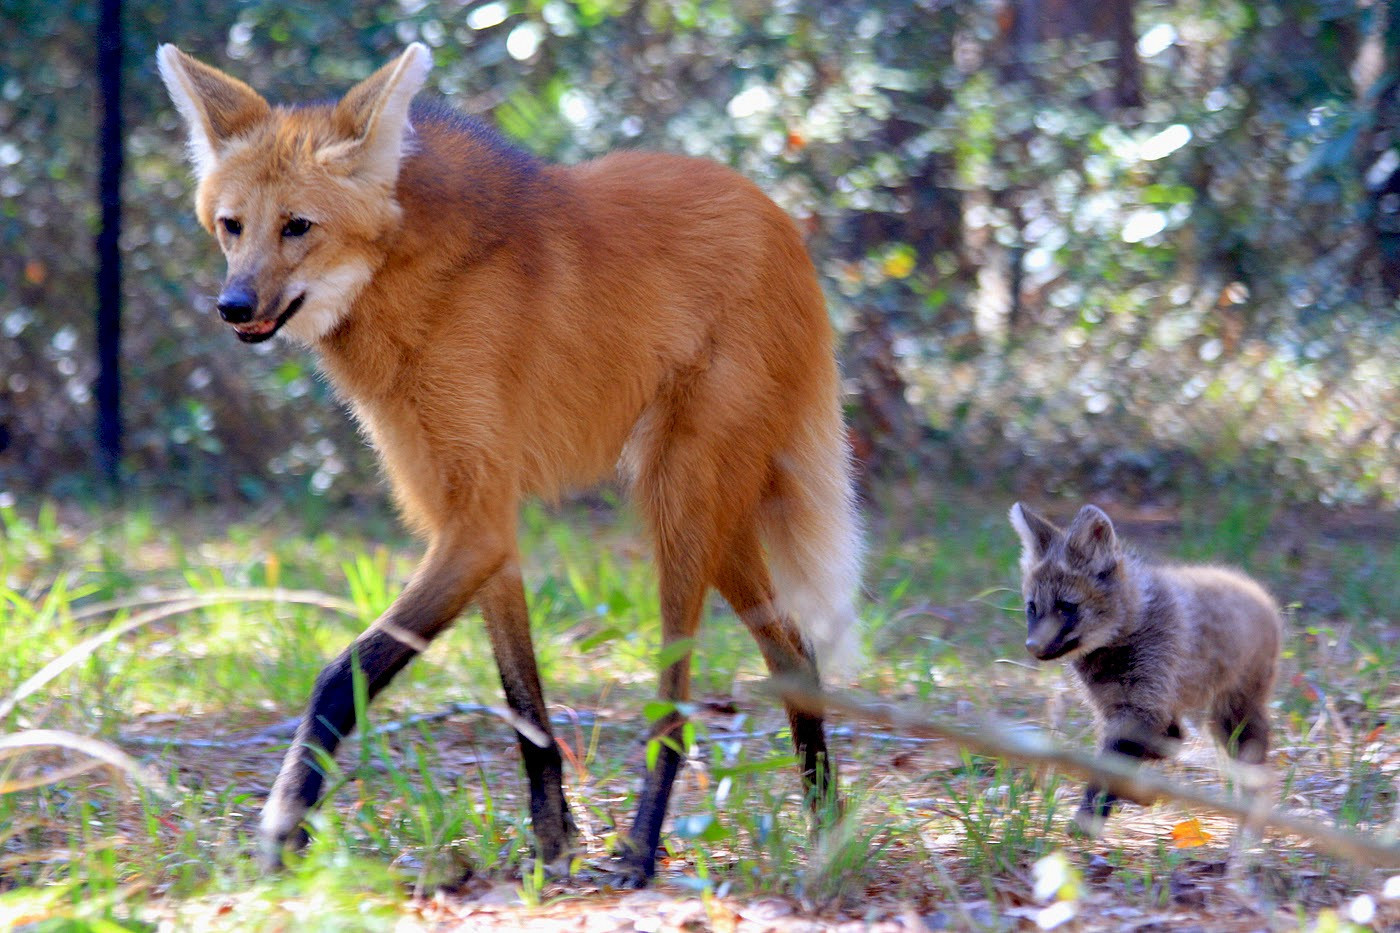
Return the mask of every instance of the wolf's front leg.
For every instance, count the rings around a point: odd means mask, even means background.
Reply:
[[[259,859],[266,870],[280,868],[285,848],[303,845],[307,837],[301,822],[320,796],[326,781],[322,761],[355,726],[354,665],[361,671],[369,699],[373,699],[407,663],[456,618],[479,585],[501,562],[502,549],[462,546],[460,538],[439,537],[429,549],[411,581],[386,612],[318,676],[306,714],[297,731],[263,811],[260,826]]]

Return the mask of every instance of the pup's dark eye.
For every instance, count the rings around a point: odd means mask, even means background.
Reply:
[[[231,236],[238,237],[241,233],[243,228],[241,222],[234,218],[225,217],[221,221],[222,225],[226,232]]]
[[[1079,604],[1063,600],[1056,600],[1054,607],[1055,611],[1062,616],[1068,619],[1076,617],[1080,608]]]
[[[1033,618],[1036,616],[1036,603],[1032,600],[1027,602],[1026,611],[1028,617]]]
[[[294,217],[287,221],[281,231],[283,237],[299,237],[307,233],[312,226],[312,222],[304,218]]]

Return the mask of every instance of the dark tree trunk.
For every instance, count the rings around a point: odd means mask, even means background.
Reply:
[[[1394,154],[1400,151],[1400,78],[1390,80],[1387,86],[1376,96],[1372,116],[1372,130],[1368,135],[1369,145],[1363,153],[1363,176],[1371,205],[1367,220],[1371,235],[1371,245],[1378,267],[1380,282],[1386,297],[1393,301],[1400,297],[1400,164],[1394,160]]]
[[[96,340],[99,369],[96,383],[98,459],[103,475],[115,484],[122,452],[122,433],[120,399],[121,260],[119,246],[121,215],[120,188],[123,162],[121,89],[122,47],[121,0],[100,0],[100,13],[97,37],[97,75],[101,105],[99,144],[100,170],[99,179],[100,227],[97,239],[97,303]]]
[[[1358,80],[1357,97],[1374,101],[1369,116],[1370,130],[1363,133],[1360,168],[1370,201],[1367,220],[1371,235],[1371,251],[1377,264],[1383,296],[1393,302],[1400,298],[1400,160],[1395,159],[1400,153],[1400,6],[1378,7],[1375,14],[1382,18],[1348,58],[1352,62],[1351,75]]]
[[[1142,106],[1141,70],[1136,47],[1133,0],[1102,0],[1096,3],[1086,3],[1081,0],[1015,0],[1008,9],[1002,24],[1006,40],[1011,47],[1006,76],[1014,81],[1037,78],[1030,64],[1033,46],[1045,42],[1080,38],[1112,44],[1114,50],[1115,87],[1093,103],[1106,113],[1116,108],[1131,108]]]
[[[870,479],[876,475],[895,477],[914,475],[925,465],[925,422],[921,413],[906,400],[907,384],[900,373],[894,347],[896,338],[887,315],[868,305],[859,309],[858,322],[847,337],[843,361],[847,382],[852,385],[856,404],[848,419],[848,431],[854,457],[859,465],[858,474],[863,491],[868,491]]]

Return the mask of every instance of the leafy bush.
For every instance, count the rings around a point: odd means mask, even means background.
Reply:
[[[805,230],[852,351],[846,365],[874,439],[862,453],[915,464],[938,452],[976,479],[1151,491],[1244,476],[1292,499],[1392,499],[1396,496],[1394,235],[1400,142],[1396,84],[1400,18],[1365,0],[1275,3],[1137,0],[1134,49],[1073,33],[1026,45],[1018,24],[1034,7],[1023,3],[786,0],[777,5],[687,0],[515,0],[463,5],[445,0],[294,7],[262,1],[233,5],[191,0],[178,4],[129,3],[124,358],[131,484],[157,496],[258,498],[300,490],[352,500],[374,494],[371,460],[302,350],[236,347],[209,319],[222,270],[213,245],[193,220],[180,126],[154,72],[152,49],[167,40],[240,75],[278,100],[340,91],[413,39],[435,48],[434,90],[547,156],[576,161],[624,145],[687,151],[735,164],[790,210]],[[0,488],[85,491],[92,434],[94,163],[92,13],[86,6],[9,3],[0,31],[12,63],[0,95]],[[927,431],[919,441],[893,431],[888,410],[904,396]],[[1132,58],[1134,88],[1123,88],[1125,55]]]

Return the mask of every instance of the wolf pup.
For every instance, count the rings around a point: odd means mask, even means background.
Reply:
[[[309,347],[377,450],[403,515],[426,542],[426,554],[400,597],[322,673],[261,817],[262,856],[271,867],[304,838],[303,819],[324,791],[321,761],[356,724],[354,680],[361,675],[372,698],[473,601],[482,612],[509,706],[521,720],[520,744],[539,859],[565,864],[575,836],[532,645],[515,532],[523,497],[553,497],[621,472],[649,525],[659,570],[664,655],[658,694],[678,706],[656,726],[658,735],[677,731],[690,687],[690,651],[711,586],[724,596],[753,635],[770,669],[817,683],[819,658],[851,654],[861,551],[830,324],[818,280],[795,223],[753,184],[713,162],[632,150],[568,168],[547,164],[440,104],[413,103],[432,65],[427,47],[417,43],[334,102],[274,107],[247,85],[164,44],[158,69],[185,123],[197,181],[196,213],[226,255],[229,270],[216,309],[240,341],[257,344],[283,332]],[[636,818],[617,855],[622,883],[640,884],[653,874],[664,814],[682,756],[667,742],[644,782]],[[814,808],[837,792],[819,715],[789,706],[793,741]]]
[[[1151,566],[1121,546],[1109,517],[1095,506],[1085,504],[1065,531],[1018,502],[1010,509],[1010,519],[1024,544],[1020,563],[1028,626],[1027,651],[1039,660],[1068,659],[1095,714],[1101,750],[1147,760],[1168,757],[1179,743],[1183,716],[1203,713],[1213,733],[1238,761],[1262,764],[1269,748],[1268,704],[1277,671],[1283,624],[1276,604],[1260,585],[1238,572],[1211,566]],[[1082,831],[1096,836],[1117,798],[1091,784],[1074,819]]]

